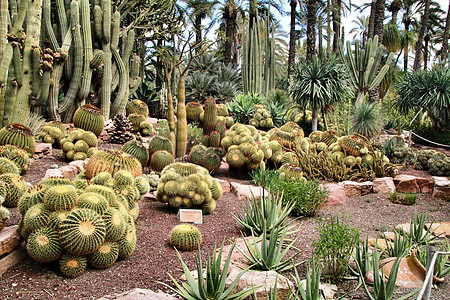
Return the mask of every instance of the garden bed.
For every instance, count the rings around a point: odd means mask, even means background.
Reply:
[[[164,204],[147,200],[141,200],[139,217],[136,222],[138,245],[134,253],[128,259],[118,262],[108,269],[102,270],[91,269],[74,279],[63,278],[59,272],[57,263],[40,264],[28,258],[5,273],[0,282],[0,299],[93,299],[106,295],[118,293],[138,287],[155,290],[169,290],[157,281],[172,284],[167,272],[178,279],[181,274],[181,265],[176,255],[176,251],[168,244],[168,236],[172,227],[179,223],[176,218],[176,210],[171,210]],[[400,223],[408,223],[415,210],[427,214],[427,220],[449,221],[450,203],[432,200],[430,194],[423,194],[418,197],[416,206],[405,206],[393,203],[384,195],[370,194],[365,196],[348,198],[344,205],[320,210],[318,218],[331,214],[348,214],[351,218],[351,226],[361,228],[361,238],[365,238],[366,232],[371,237],[376,237],[378,233],[387,230]],[[212,215],[204,217],[204,223],[198,226],[203,236],[202,255],[206,256],[207,252],[212,250],[215,244],[220,245],[224,239],[226,244],[237,237],[241,237],[240,228],[231,216],[241,211],[240,201],[233,193],[225,193],[218,202],[217,208]],[[298,259],[302,261],[312,257],[312,241],[317,235],[317,218],[298,219],[294,223],[301,229],[297,234],[298,240],[296,244],[301,253]],[[28,173],[24,177],[26,181],[35,184],[40,181],[46,171],[52,164],[64,165],[58,150],[53,150],[53,155],[34,161]],[[340,295],[348,294],[345,298],[360,299],[367,299],[362,287],[353,292],[358,280],[345,280],[338,284]],[[437,290],[432,290],[432,299],[450,299],[450,287],[448,275],[445,283],[439,285]],[[188,266],[194,268],[197,251],[181,253]],[[19,217],[17,209],[12,209],[12,218],[7,221],[9,225],[18,223]],[[115,148],[119,145],[102,144],[102,148]],[[226,174],[220,173],[219,178],[231,180]],[[300,269],[303,278],[306,266],[302,265]],[[396,289],[401,293],[406,294],[411,290]]]

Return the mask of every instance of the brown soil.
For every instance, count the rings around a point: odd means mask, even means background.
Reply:
[[[5,273],[0,281],[0,299],[91,299],[132,289],[137,287],[168,291],[168,289],[157,281],[171,284],[169,273],[177,279],[181,276],[181,266],[176,252],[168,243],[168,236],[171,228],[177,224],[176,211],[170,209],[161,203],[141,200],[139,217],[136,222],[138,242],[135,252],[126,260],[118,262],[106,270],[89,269],[76,279],[66,279],[59,273],[57,263],[39,264],[28,258]],[[381,231],[388,230],[397,224],[408,223],[415,210],[427,214],[427,220],[450,221],[450,204],[432,200],[430,194],[420,195],[415,206],[405,206],[393,203],[385,196],[371,194],[361,197],[349,198],[344,205],[321,210],[316,218],[301,219],[294,221],[300,230],[296,235],[298,239],[296,245],[301,251],[298,260],[302,261],[312,257],[312,240],[317,237],[318,218],[336,214],[346,214],[350,216],[352,226],[360,228],[362,239],[367,235],[374,238]],[[216,211],[211,216],[204,216],[204,223],[198,226],[203,236],[203,243],[201,247],[202,256],[206,257],[207,253],[225,240],[226,244],[237,237],[241,237],[240,228],[231,216],[231,213],[237,214],[241,212],[240,202],[232,193],[225,193],[218,203]],[[51,156],[35,161],[25,176],[26,181],[35,184],[40,181],[46,171],[52,164],[64,165],[58,150],[54,150]],[[338,284],[340,296],[345,295],[345,299],[368,299],[361,286],[356,292],[357,280],[345,280]],[[445,283],[439,285],[433,290],[431,299],[450,299],[450,276],[447,276]],[[181,253],[181,256],[192,270],[195,265],[197,251]],[[19,217],[17,209],[13,209],[9,225],[18,223]],[[409,290],[395,289],[400,294],[395,294],[394,299],[411,291]],[[306,265],[302,265],[299,269],[304,278]],[[117,148],[117,145],[104,145],[103,148]],[[408,170],[402,172],[417,174]],[[226,178],[223,173],[217,177]]]

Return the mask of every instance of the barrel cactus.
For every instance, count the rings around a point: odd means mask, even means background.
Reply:
[[[31,161],[30,156],[26,150],[17,147],[12,145],[7,145],[3,146],[0,146],[0,157],[3,157],[8,159],[15,163],[19,169],[21,173],[25,172],[29,169],[29,165]]]
[[[154,170],[159,172],[163,170],[165,166],[169,165],[174,162],[174,159],[173,154],[165,150],[159,150],[155,152],[154,152],[152,156],[151,155],[150,167]]]
[[[4,184],[6,188],[6,192],[3,194],[4,198],[3,206],[10,208],[17,207],[19,200],[26,191],[27,187],[22,177],[16,174],[10,173],[0,174],[0,181]]]
[[[106,171],[113,175],[120,170],[124,170],[128,171],[135,177],[142,175],[142,166],[140,162],[133,156],[129,154],[125,153],[121,151],[108,151],[98,150],[90,159],[86,166],[86,178],[90,179],[97,175],[98,173]]]
[[[73,123],[75,127],[83,129],[87,131],[93,132],[96,136],[100,135],[104,127],[104,117],[100,109],[90,104],[86,104],[77,109],[73,117]]]
[[[196,102],[190,102],[186,104],[186,110],[187,120],[191,122],[198,122],[200,114],[204,112],[203,108],[200,103]]]
[[[169,206],[177,208],[184,207],[188,208],[193,207],[197,207],[201,208],[203,204],[210,202],[214,202],[222,196],[222,193],[218,193],[212,194],[212,189],[215,189],[219,183],[211,177],[207,169],[190,163],[173,163],[163,169],[157,189],[156,197],[158,201],[168,203]]]
[[[68,135],[60,140],[61,148],[61,154],[65,159],[69,161],[76,160],[83,160],[92,155],[96,150],[98,142],[97,136],[92,132],[81,129],[74,129],[68,133]]]
[[[0,129],[0,145],[13,145],[25,150],[32,155],[35,153],[35,147],[36,147],[34,135],[32,131],[27,127],[22,124],[14,123],[6,126]]]
[[[122,146],[122,151],[131,155],[138,159],[142,166],[146,166],[148,161],[149,157],[148,151],[144,145],[143,146],[142,140],[131,140],[124,144],[123,148]]]
[[[148,117],[149,113],[148,105],[143,101],[141,100],[135,99],[130,101],[126,108],[126,116],[128,117],[131,113],[142,114],[146,118]]]
[[[190,251],[198,249],[199,245],[201,245],[202,241],[202,237],[201,233],[198,228],[192,225],[185,224],[181,224],[176,226],[171,230],[170,235],[170,244],[180,250],[185,251]]]
[[[156,151],[160,150],[164,150],[173,154],[174,152],[173,146],[169,139],[168,138],[156,135],[149,142],[149,147],[148,149],[150,158]]]

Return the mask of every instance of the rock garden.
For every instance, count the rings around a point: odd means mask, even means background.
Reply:
[[[342,3],[317,7],[316,2],[289,1],[292,21],[289,47],[273,9],[282,10],[286,4],[250,0],[248,8],[233,1],[220,1],[0,0],[0,299],[292,299],[450,299],[450,101],[448,57],[449,15],[446,28],[440,4],[427,2],[412,15],[421,15],[421,22],[414,21],[415,34],[395,19],[401,9],[404,21],[408,11],[389,3],[392,20],[383,26],[385,1],[373,2],[360,40],[348,41],[340,20]],[[417,44],[412,72],[407,58],[413,42]],[[305,45],[300,47],[301,34],[295,28],[299,18],[306,34]],[[428,43],[442,43],[442,49],[429,47]],[[404,70],[399,69],[399,59],[404,60]],[[217,26],[216,37],[210,29]]]

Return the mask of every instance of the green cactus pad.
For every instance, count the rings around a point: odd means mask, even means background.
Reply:
[[[87,258],[83,256],[80,256],[74,255],[70,253],[64,253],[59,260],[59,266],[62,274],[67,277],[72,278],[80,276],[86,269],[87,265]]]
[[[192,225],[182,224],[176,226],[171,230],[170,237],[170,244],[180,250],[185,251],[189,251],[196,250],[202,242],[202,236],[198,228]]]
[[[43,263],[54,261],[58,259],[62,254],[63,250],[59,241],[58,234],[54,229],[48,227],[44,227],[39,229],[34,232],[28,237],[27,244],[27,251],[32,258],[37,261]]]
[[[116,261],[118,257],[119,251],[119,245],[115,242],[105,242],[93,253],[88,257],[88,261],[91,266],[98,269],[102,269],[107,268],[113,265]]]
[[[48,189],[45,193],[43,202],[47,208],[53,211],[65,210],[67,211],[72,209],[77,203],[78,199],[78,195],[75,187],[70,185],[61,185],[59,186],[55,186]]]
[[[85,255],[94,252],[104,241],[106,233],[105,223],[100,215],[94,211],[89,209],[78,209],[71,212],[63,222],[60,227],[60,231],[59,233],[62,246],[69,252],[78,255]]]

